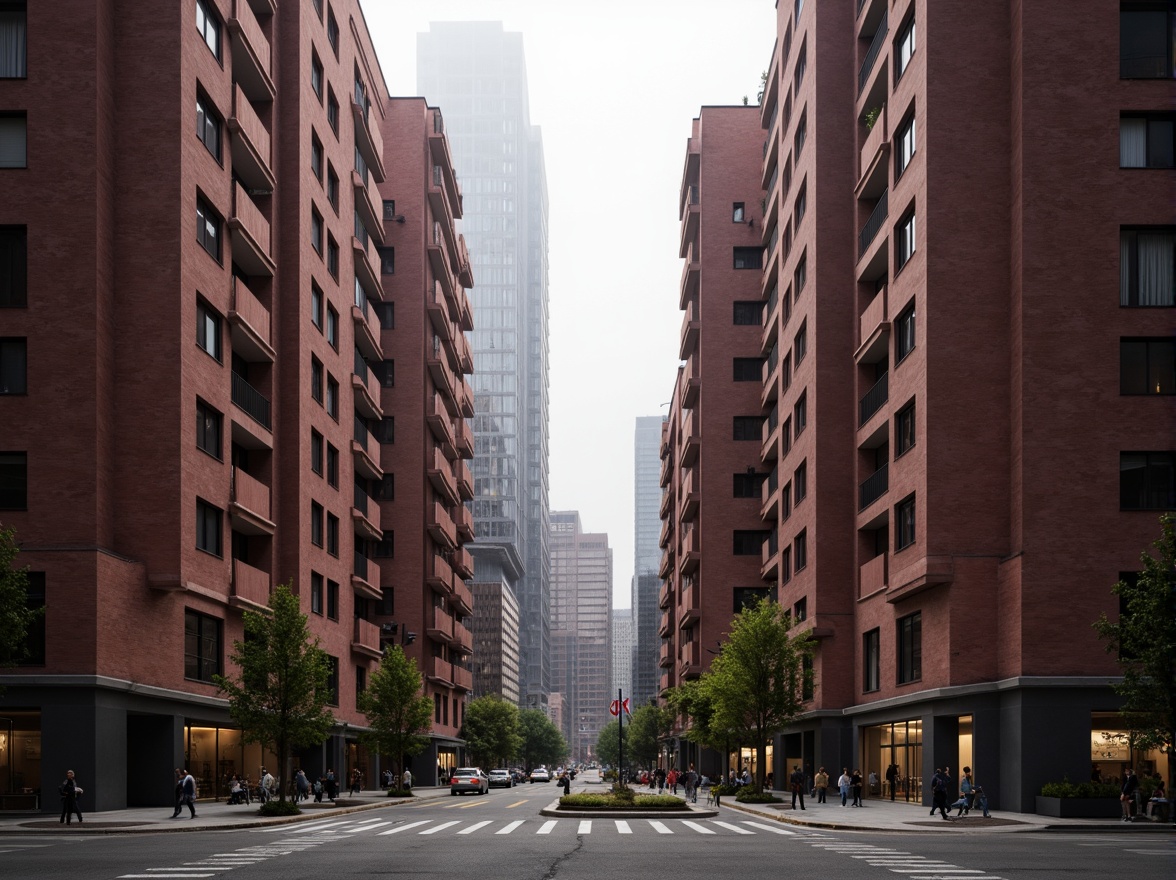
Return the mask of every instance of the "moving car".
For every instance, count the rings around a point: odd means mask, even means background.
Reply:
[[[473,792],[480,795],[488,792],[489,782],[486,774],[478,768],[458,768],[453,772],[450,782],[450,793],[454,796],[468,792]]]
[[[551,782],[551,776],[549,771],[545,768],[540,767],[533,770],[530,775],[530,783],[541,782]]]
[[[514,786],[515,782],[511,773],[505,769],[496,769],[490,771],[488,775],[488,786],[493,787],[499,786],[509,788]]]

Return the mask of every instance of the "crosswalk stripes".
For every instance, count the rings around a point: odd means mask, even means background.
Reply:
[[[687,827],[689,827],[702,834],[712,835],[717,833],[711,829],[694,822],[686,820],[683,820],[681,824]]]
[[[458,834],[465,835],[471,834],[484,827],[492,823],[490,820],[485,820],[474,824],[469,827],[457,832]]]
[[[660,834],[672,834],[675,833],[662,822],[653,820],[649,820],[651,826]]]
[[[405,824],[386,831],[379,832],[379,836],[385,836],[399,833],[417,827],[429,824],[433,820],[422,820]]]
[[[460,824],[460,822],[456,820],[451,820],[420,832],[421,835],[434,834],[453,826]]]
[[[524,824],[525,820],[515,820],[496,832],[496,834],[503,835],[512,833],[517,828]]]
[[[715,820],[713,823],[714,824],[732,831],[738,834],[745,835],[750,835],[755,833],[755,832],[744,829],[730,823]]]
[[[201,859],[170,866],[155,866],[144,869],[145,873],[127,873],[119,876],[119,880],[139,880],[164,877],[197,880],[224,876],[235,869],[252,867],[276,857],[304,851],[338,839],[327,836],[319,838],[305,836],[298,838],[282,840],[270,845],[244,847],[231,852],[212,854]],[[326,828],[321,822],[316,830],[329,834],[333,832],[333,828]],[[298,829],[282,828],[288,834]]]
[[[796,832],[785,828],[757,822],[747,821],[743,822],[750,827],[769,832],[781,835],[795,836]]]

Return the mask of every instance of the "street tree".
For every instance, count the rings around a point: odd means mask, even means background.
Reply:
[[[567,754],[568,750],[566,742],[562,734],[543,711],[536,709],[527,709],[519,712],[519,723],[518,727],[521,743],[517,756],[523,767],[529,769],[541,765],[557,765]]]
[[[319,648],[318,640],[311,641],[306,616],[300,612],[299,600],[288,584],[281,584],[271,592],[268,614],[246,610],[244,614],[244,641],[235,641],[230,660],[239,669],[239,678],[214,675],[214,682],[228,700],[230,717],[241,727],[243,741],[259,744],[273,752],[279,760],[279,799],[285,801],[286,782],[290,777],[290,758],[293,750],[322,744],[335,722],[326,706],[332,695],[329,690],[330,665],[327,654]]]
[[[433,704],[422,691],[422,679],[414,658],[407,657],[399,644],[387,648],[378,668],[371,676],[367,687],[357,698],[357,708],[368,717],[369,730],[359,737],[369,749],[392,758],[397,788],[402,777],[405,758],[419,754],[428,744],[427,734],[432,728]]]
[[[494,768],[505,767],[518,752],[521,742],[519,731],[519,712],[516,706],[496,694],[475,698],[466,707],[461,734],[466,741],[471,756],[478,766]]]
[[[792,617],[778,603],[762,600],[734,616],[727,641],[700,680],[714,711],[709,724],[713,732],[725,732],[737,741],[753,743],[756,753],[755,792],[762,793],[766,775],[765,746],[768,741],[796,719],[803,712],[804,696],[811,686],[812,672],[805,660],[811,657],[814,644],[806,631],[791,636]]]
[[[663,739],[669,734],[674,714],[668,709],[652,704],[645,704],[635,710],[627,724],[628,732],[626,746],[626,754],[636,767],[651,768],[656,766]]]
[[[620,760],[619,722],[615,719],[610,721],[603,727],[598,735],[596,746],[596,756],[601,763],[619,769]],[[626,724],[624,735],[626,762],[630,762],[631,758],[629,754],[630,728]]]
[[[1141,554],[1141,570],[1134,578],[1119,581],[1111,590],[1119,599],[1120,613],[1114,622],[1104,613],[1093,625],[1109,653],[1115,653],[1124,678],[1112,688],[1123,700],[1123,716],[1135,748],[1157,749],[1169,755],[1167,789],[1171,791],[1174,748],[1176,741],[1176,557],[1176,515],[1166,514],[1160,518],[1161,536],[1152,544],[1156,554],[1144,550]]]
[[[43,613],[43,609],[30,610],[28,606],[28,583],[27,568],[17,568],[19,550],[14,529],[0,527],[0,668],[11,668],[26,656],[29,631]]]

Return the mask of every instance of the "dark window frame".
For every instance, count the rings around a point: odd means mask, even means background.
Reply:
[[[1176,394],[1176,337],[1120,337],[1120,396],[1166,396]],[[1127,363],[1124,359],[1132,349],[1142,349],[1142,356],[1138,358],[1139,363],[1134,365]],[[1128,375],[1141,370],[1141,375]]]
[[[310,578],[310,610],[312,614],[322,616],[324,612],[324,586],[325,580],[323,575],[312,571]]]
[[[1176,306],[1176,226],[1127,227],[1120,227],[1120,307],[1135,308],[1171,308]],[[1143,291],[1140,285],[1139,264],[1140,260],[1139,239],[1141,235],[1153,236],[1170,240],[1168,247],[1172,255],[1172,265],[1167,272],[1172,288],[1166,292],[1156,291],[1158,302],[1144,304],[1140,302]],[[1129,265],[1122,267],[1122,258],[1125,254]]]
[[[737,270],[763,270],[763,246],[756,246],[741,246],[733,247],[733,260],[732,269]]]
[[[916,499],[915,495],[911,494],[897,503],[894,509],[895,533],[895,549],[896,553],[914,545],[917,540],[917,522]]]
[[[880,676],[880,628],[876,627],[862,634],[863,643],[862,653],[863,657],[863,693],[871,693],[881,689]]]
[[[903,310],[895,320],[895,364],[901,363],[917,346],[916,305],[913,301],[908,307]]]
[[[28,294],[28,241],[27,225],[0,225],[0,309],[13,308],[27,308]]]
[[[224,515],[221,509],[198,497],[196,501],[197,508],[196,521],[196,548],[201,551],[223,559],[223,547]]]
[[[196,411],[196,444],[198,448],[215,459],[223,462],[223,414],[198,396]],[[213,426],[210,430],[210,421]]]
[[[206,93],[198,89],[196,97],[196,111],[197,137],[218,163],[223,165],[222,134],[224,126],[223,119]]]
[[[897,636],[896,641],[896,672],[897,684],[902,685],[921,680],[921,611],[917,611],[896,621]]]
[[[759,300],[749,301],[733,301],[733,307],[732,324],[738,326],[762,326],[764,321],[764,302]],[[753,316],[755,320],[750,320]]]
[[[185,608],[184,671],[184,679],[213,683],[213,676],[221,674],[223,670],[223,620],[201,613],[189,608]]]
[[[19,396],[28,394],[28,337],[0,337],[0,396]]]
[[[224,222],[220,215],[203,196],[198,195],[196,201],[197,233],[197,241],[201,248],[219,264],[223,264],[222,258]]]
[[[732,440],[737,441],[751,441],[762,442],[763,436],[763,416],[733,416],[733,431]],[[754,430],[751,429],[754,422]]]
[[[1120,169],[1170,169],[1176,166],[1176,114],[1168,113],[1153,113],[1132,112],[1120,114]],[[1126,121],[1142,122],[1144,126],[1144,156],[1142,165],[1123,165],[1122,137],[1123,125]],[[1163,126],[1168,128],[1164,137]],[[1157,129],[1153,135],[1153,127]]]
[[[24,511],[28,509],[28,453],[24,451],[0,451],[0,510]]]
[[[1120,456],[1120,511],[1168,511],[1176,509],[1176,451],[1121,451]],[[1124,474],[1131,474],[1142,470],[1142,479],[1126,482]],[[1126,468],[1125,464],[1131,463],[1131,457],[1142,462],[1140,466]]]
[[[917,439],[917,431],[915,402],[913,401],[895,413],[895,436],[896,460],[916,445]]]
[[[736,357],[732,359],[733,377],[733,382],[741,382],[750,381],[761,382],[763,378],[763,369],[764,359],[760,357]]]
[[[218,14],[210,8],[206,0],[196,0],[196,26],[207,48],[211,51],[218,62],[222,62],[223,26]]]

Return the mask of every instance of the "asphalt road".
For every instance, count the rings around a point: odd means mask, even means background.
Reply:
[[[681,880],[682,876],[742,880],[748,875],[844,878],[848,880],[939,880],[1064,880],[1176,876],[1176,837],[1164,834],[1023,833],[940,835],[829,831],[783,825],[724,808],[718,819],[550,819],[538,813],[560,793],[554,785],[537,784],[494,790],[487,796],[462,796],[263,829],[174,834],[98,835],[57,834],[0,837],[0,876],[6,880],[146,880],[154,877],[235,879],[400,877],[454,880],[598,880],[619,875],[644,880]]]

